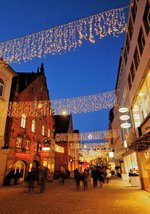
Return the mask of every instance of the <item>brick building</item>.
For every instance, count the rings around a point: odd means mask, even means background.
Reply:
[[[33,166],[37,167],[41,164],[47,167],[52,171],[54,170],[54,154],[55,150],[54,131],[54,125],[53,114],[51,110],[51,105],[44,70],[43,64],[41,64],[40,70],[38,69],[36,73],[32,72],[28,73],[17,73],[17,76],[13,78],[11,90],[10,101],[10,106],[7,119],[6,130],[5,134],[6,138],[5,144],[5,148],[9,148],[9,151],[5,175],[13,168],[16,173],[17,168],[21,174],[21,179],[19,180],[24,180],[29,169]]]

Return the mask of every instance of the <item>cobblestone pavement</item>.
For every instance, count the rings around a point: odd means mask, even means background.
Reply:
[[[36,188],[34,193],[29,193],[25,185],[14,186],[8,187],[0,187],[0,214],[110,214],[136,214],[134,213],[142,214],[146,214],[150,213],[150,193],[139,189],[140,188],[132,187],[126,182],[119,179],[112,179],[109,184],[105,184],[103,188],[97,187],[94,189],[90,183],[88,190],[84,191],[82,186],[78,192],[75,188],[75,184],[74,181],[70,179],[71,180],[65,180],[65,185],[60,185],[57,180],[52,183],[47,183],[46,189],[46,193],[39,193],[39,189]]]

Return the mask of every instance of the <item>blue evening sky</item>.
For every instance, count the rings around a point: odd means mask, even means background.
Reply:
[[[47,81],[50,97],[51,100],[66,98],[70,98],[89,95],[114,90],[116,81],[119,61],[120,51],[123,45],[125,33],[123,33],[117,38],[111,35],[101,40],[97,38],[95,45],[85,41],[81,47],[68,53],[60,55],[47,55],[46,58],[36,58],[31,61],[23,62],[20,64],[11,64],[11,67],[17,72],[25,72],[36,71],[38,66],[43,62],[44,64]],[[129,0],[0,0],[0,18],[1,22],[0,41],[3,41],[19,37],[48,28],[64,24],[72,21],[108,10],[129,5]],[[80,132],[85,132],[105,130],[108,128],[108,110],[102,110],[98,112],[86,113],[73,115],[73,121],[74,129],[79,129]]]

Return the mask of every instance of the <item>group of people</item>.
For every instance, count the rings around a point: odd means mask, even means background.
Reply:
[[[100,187],[103,187],[105,181],[106,182],[108,183],[111,176],[111,170],[109,168],[101,167],[93,167],[91,170],[91,183],[92,183],[94,188],[97,187],[98,182],[100,183]],[[79,169],[75,169],[74,172],[74,179],[76,183],[76,189],[79,190],[80,188],[81,183],[82,181],[84,190],[88,189],[88,182],[90,175],[89,169],[84,169],[84,171],[82,172],[79,171]]]
[[[17,168],[16,170],[12,168],[11,168],[9,172],[6,176],[4,180],[4,185],[7,186],[11,185],[15,185],[19,183],[19,179],[23,176],[23,170],[22,169],[20,170]]]
[[[42,166],[38,167],[40,168],[36,168],[32,167],[31,171],[28,172],[27,180],[28,186],[28,191],[30,192],[34,192],[34,189],[37,184],[40,188],[40,193],[46,192],[45,191],[45,189],[47,177],[47,168]]]

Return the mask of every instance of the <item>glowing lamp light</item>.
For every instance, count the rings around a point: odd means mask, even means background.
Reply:
[[[125,121],[125,120],[129,120],[130,118],[130,116],[128,115],[121,115],[120,118],[120,120]]]
[[[65,115],[63,116],[67,115],[67,113],[64,109],[64,111],[62,111],[62,115]]]
[[[50,147],[42,147],[42,151],[49,151],[50,149]]]
[[[112,158],[114,157],[114,152],[110,151],[109,153],[109,157]]]
[[[119,110],[120,113],[125,113],[129,111],[130,110],[126,107],[123,107],[119,108]]]
[[[131,124],[126,122],[127,123],[123,123],[119,126],[121,126],[121,128],[126,128],[124,129],[129,128],[131,127]]]

